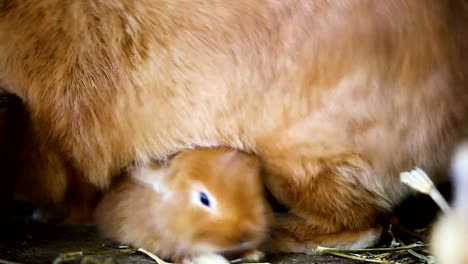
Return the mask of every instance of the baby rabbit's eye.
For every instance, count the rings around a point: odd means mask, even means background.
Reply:
[[[210,207],[210,200],[207,194],[203,192],[200,192],[199,195],[199,199],[202,204],[207,207]]]
[[[214,214],[218,213],[217,207],[218,209],[218,207],[216,198],[207,190],[203,187],[195,186],[192,191],[191,194],[191,202],[192,204],[202,208],[209,211],[210,213]]]

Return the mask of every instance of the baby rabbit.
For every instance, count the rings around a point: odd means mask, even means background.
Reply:
[[[447,157],[460,135],[460,127],[468,115],[468,8],[465,0],[313,1],[240,0],[236,1],[180,0],[101,1],[95,0],[70,1],[54,0],[0,0],[0,86],[20,97],[29,113],[32,127],[43,163],[29,177],[42,180],[41,197],[61,209],[71,193],[79,194],[76,182],[83,181],[99,189],[107,188],[115,175],[132,164],[144,164],[152,160],[163,160],[181,150],[194,147],[225,146],[256,154],[265,170],[265,183],[272,195],[291,210],[275,219],[268,246],[272,251],[301,252],[311,253],[317,245],[352,248],[372,245],[380,236],[379,217],[391,211],[410,191],[399,183],[399,173],[418,165],[430,175],[448,165]],[[215,192],[229,194],[228,186],[221,185]],[[139,230],[124,232],[129,236]]]
[[[452,167],[453,184],[455,192],[455,202],[453,210],[446,215],[443,215],[434,228],[431,239],[432,251],[437,259],[437,263],[444,264],[464,264],[468,263],[468,253],[467,249],[468,241],[468,141],[460,146],[454,157]]]
[[[255,157],[238,151],[226,148],[210,148],[183,151],[175,156],[168,164],[138,168],[119,180],[102,199],[95,210],[95,218],[98,228],[104,235],[117,241],[130,244],[136,247],[142,247],[162,257],[178,260],[182,258],[193,258],[203,254],[242,251],[256,248],[265,236],[271,213],[263,197],[259,163]]]

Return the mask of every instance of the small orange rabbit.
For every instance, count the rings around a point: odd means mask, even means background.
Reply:
[[[73,1],[51,0],[0,0],[0,86],[21,98],[30,116],[32,133],[37,140],[40,163],[28,176],[41,183],[31,194],[59,208],[70,198],[82,193],[76,186],[93,186],[99,190],[108,188],[114,177],[133,164],[144,164],[152,160],[162,160],[186,148],[224,146],[255,154],[265,170],[265,183],[273,195],[291,210],[275,220],[268,249],[276,251],[312,253],[316,245],[348,247],[371,246],[380,235],[379,216],[392,210],[410,191],[399,182],[399,173],[417,165],[429,174],[448,165],[448,156],[461,133],[460,127],[468,115],[468,8],[465,0],[390,0],[386,1],[298,0],[240,0],[236,1],[208,0]]]
[[[183,151],[175,156],[168,164],[138,168],[118,180],[97,206],[95,217],[98,228],[104,235],[117,241],[130,244],[136,247],[142,247],[153,252],[161,257],[175,259],[192,258],[209,253],[222,253],[255,249],[266,235],[271,214],[264,198],[259,163],[255,157],[235,150],[224,148],[210,148]]]

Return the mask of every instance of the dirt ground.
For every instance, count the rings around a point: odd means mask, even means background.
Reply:
[[[82,251],[86,253],[108,251],[110,254],[105,254],[99,253],[99,256],[93,255],[84,260],[81,256],[67,263],[99,263],[94,260],[99,260],[102,264],[107,259],[112,258],[111,263],[115,263],[124,264],[128,263],[143,264],[156,263],[152,259],[141,253],[127,254],[119,254],[119,250],[104,246],[110,242],[103,239],[97,235],[93,227],[85,226],[72,227],[47,225],[23,219],[14,219],[2,224],[0,228],[0,263],[4,264],[21,263],[28,264],[41,263],[52,263],[61,253]],[[330,263],[347,264],[360,263],[358,262],[337,257],[325,255],[310,256],[299,254],[287,255],[270,257],[266,260],[273,264],[325,264]]]

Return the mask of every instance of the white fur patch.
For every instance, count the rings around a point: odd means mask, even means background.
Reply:
[[[194,264],[229,264],[229,261],[222,256],[218,254],[204,254],[193,258],[191,262]]]
[[[167,171],[165,168],[155,169],[151,169],[147,167],[141,167],[132,172],[132,177],[141,183],[150,188],[162,196],[162,199],[167,199],[171,193],[166,183],[166,177]]]
[[[453,186],[455,187],[455,205],[462,210],[464,214],[468,216],[468,140],[460,145],[455,154],[453,158],[451,166],[453,182]]]
[[[459,182],[468,183],[468,141],[460,145],[455,154],[453,158],[452,165],[452,173],[455,180],[456,180],[458,184]]]

